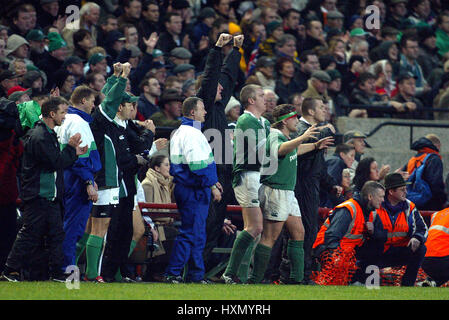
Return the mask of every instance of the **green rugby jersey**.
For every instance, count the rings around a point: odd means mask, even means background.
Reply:
[[[277,169],[272,175],[264,175],[264,169],[268,167],[269,163],[263,165],[261,179],[261,183],[274,189],[289,190],[294,190],[296,184],[297,170],[297,153],[298,149],[296,148],[289,153],[283,156],[278,156],[278,151],[282,143],[289,141],[289,140],[280,130],[272,128],[270,132],[266,146],[268,156],[269,154],[272,160],[277,159]]]
[[[268,120],[262,117],[258,120],[252,113],[245,111],[238,119],[234,130],[233,149],[233,153],[232,186],[235,187],[240,183],[240,174],[244,171],[259,171],[264,160],[265,152],[265,146],[266,140],[269,134],[270,124]]]

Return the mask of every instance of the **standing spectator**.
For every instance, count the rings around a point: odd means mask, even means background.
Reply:
[[[206,113],[203,101],[196,97],[190,97],[183,102],[183,113],[182,124],[172,137],[170,143],[170,154],[171,162],[170,173],[174,178],[175,185],[174,194],[182,218],[178,236],[176,238],[169,263],[167,267],[164,282],[178,283],[182,281],[181,274],[185,266],[188,265],[186,282],[206,283],[203,256],[203,251],[206,241],[206,221],[212,193],[213,201],[220,201],[222,188],[218,182],[215,162],[212,156],[212,151],[207,140],[200,130],[200,124],[204,122]]]
[[[141,14],[143,18],[139,20],[138,26],[139,35],[143,38],[139,39],[147,38],[154,32],[160,35],[161,27],[159,23],[160,13],[158,2],[154,0],[145,0],[142,4],[142,9]]]
[[[419,205],[417,209],[424,210],[441,210],[446,201],[446,194],[444,190],[443,171],[443,165],[441,157],[439,153],[441,148],[441,140],[434,134],[430,134],[420,138],[412,144],[411,149],[416,151],[418,153],[408,161],[407,165],[403,167],[403,171],[407,171],[410,175],[421,166],[425,158],[427,158],[424,168],[422,179],[427,183],[430,188],[431,194],[431,198],[423,205]]]
[[[0,193],[0,213],[2,221],[0,225],[0,269],[2,272],[9,253],[13,245],[17,230],[17,222],[16,203],[19,193],[16,174],[19,168],[19,162],[23,152],[23,143],[19,138],[21,134],[19,117],[16,104],[4,98],[0,98],[0,164],[0,175],[2,178],[2,183],[3,187]]]
[[[246,85],[241,91],[240,96],[240,100],[245,111],[243,115],[239,117],[234,133],[234,148],[233,157],[232,184],[236,198],[242,209],[242,213],[244,220],[244,229],[237,237],[234,243],[228,265],[222,276],[225,283],[238,283],[237,273],[243,258],[248,249],[253,247],[255,238],[262,232],[262,213],[260,207],[258,191],[260,186],[260,170],[262,162],[258,148],[264,148],[264,143],[269,133],[270,123],[261,116],[266,109],[263,90],[262,87],[255,85]]]
[[[260,49],[261,54],[265,55],[271,58],[275,58],[276,52],[275,48],[277,43],[282,37],[284,33],[281,22],[276,20],[274,20],[266,25],[266,34],[267,38],[260,44]]]
[[[376,62],[370,66],[370,72],[375,75],[377,79],[376,79],[375,83],[376,87],[376,92],[381,95],[385,95],[389,98],[392,98],[396,94],[397,90],[395,90],[396,85],[396,81],[393,80],[393,68],[388,59],[383,59]]]
[[[306,90],[300,94],[305,98],[315,98],[320,99],[327,102],[329,98],[327,94],[327,88],[329,83],[331,82],[331,78],[327,72],[319,70],[313,72],[309,81],[308,82],[308,86]]]
[[[13,11],[12,16],[12,22],[10,25],[10,34],[15,34],[25,38],[28,32],[31,28],[31,17],[25,5],[20,5]]]
[[[438,54],[438,49],[436,45],[436,36],[435,32],[432,28],[428,27],[423,27],[418,29],[419,43],[420,48],[419,53],[417,60],[422,69],[424,78],[428,80],[433,71],[438,68],[441,69],[443,68],[442,62]]]
[[[353,163],[355,159],[355,147],[348,144],[343,143],[336,146],[334,155],[329,157],[326,161],[327,171],[329,175],[333,178],[337,185],[342,185],[342,171],[347,168],[351,168]]]
[[[256,64],[255,69],[253,74],[247,78],[245,84],[256,84],[261,86],[265,88],[269,88],[273,90],[275,89],[275,85],[274,70],[275,61],[271,58],[266,56],[261,56],[263,57],[258,58]]]
[[[75,56],[77,56],[84,60],[87,60],[87,57],[88,51],[94,47],[94,43],[91,35],[89,31],[85,29],[81,29],[73,33],[73,43],[74,47],[73,54]]]
[[[324,150],[317,150],[305,154],[298,157],[297,182],[295,189],[295,195],[298,200],[301,210],[302,221],[305,229],[304,248],[304,283],[309,285],[311,274],[313,270],[312,259],[312,246],[315,240],[318,230],[318,223],[319,193],[321,189],[330,192],[340,195],[342,191],[341,187],[336,185],[332,178],[328,175],[325,167]],[[297,133],[291,136],[292,138],[301,135],[310,127],[324,122],[325,116],[324,105],[321,100],[314,98],[305,98],[302,104],[302,115],[297,127]],[[326,137],[334,135],[333,127],[325,126],[320,128],[320,135],[315,138],[320,140]],[[311,140],[308,140],[303,143],[315,142]]]
[[[327,48],[327,45],[325,41],[325,37],[323,31],[322,22],[318,20],[311,20],[307,22],[306,27],[306,36],[305,40],[302,44],[302,50],[312,50],[318,47],[322,46]]]
[[[112,31],[118,31],[118,26],[117,17],[111,14],[108,14],[103,17],[101,17],[99,21],[99,25],[97,41],[97,45],[101,46],[105,46],[108,44],[106,43],[107,35]]]
[[[336,69],[334,70],[329,70],[327,71],[332,81],[328,84],[328,88],[327,92],[330,99],[329,103],[329,107],[332,115],[332,123],[336,122],[337,117],[344,116],[346,115],[345,109],[343,107],[344,105],[348,105],[349,101],[346,96],[342,92],[342,76],[340,72]]]
[[[62,146],[66,145],[70,137],[76,133],[80,133],[83,146],[87,146],[88,150],[86,154],[81,157],[71,166],[64,170],[64,195],[63,199],[64,207],[63,227],[65,233],[65,237],[62,245],[64,254],[64,267],[71,265],[76,265],[76,244],[83,236],[92,207],[92,202],[98,201],[97,186],[94,180],[95,173],[101,169],[101,163],[100,158],[91,129],[89,125],[92,122],[91,113],[94,107],[94,102],[95,98],[93,90],[86,86],[81,86],[76,88],[70,98],[72,104],[69,108],[64,123],[56,129],[59,142]]]
[[[37,7],[38,16],[37,23],[41,28],[45,28],[54,25],[58,18],[59,8],[59,0],[42,0],[39,7]]]
[[[64,257],[62,247],[64,236],[62,221],[63,170],[71,165],[82,155],[87,152],[87,146],[80,148],[81,136],[78,132],[69,138],[66,147],[61,151],[54,128],[61,125],[67,112],[68,103],[63,99],[58,97],[52,97],[42,105],[42,117],[28,133],[24,146],[24,150],[21,199],[24,203],[24,209],[23,213],[24,221],[23,227],[19,232],[13,247],[8,257],[3,275],[8,281],[21,281],[20,270],[27,265],[32,267],[34,263],[40,254],[38,249],[45,236],[50,251],[49,262],[51,280],[65,282],[66,277],[63,273]]]
[[[46,38],[42,31],[38,29],[33,29],[28,32],[26,36],[26,40],[29,42],[29,46],[30,50],[29,59],[34,63],[32,64],[37,64],[39,60],[43,58],[45,50],[45,43],[44,39]]]

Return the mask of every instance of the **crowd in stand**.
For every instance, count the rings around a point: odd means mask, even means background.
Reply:
[[[443,143],[434,133],[415,141],[411,147],[418,155],[404,161],[404,167],[394,171],[380,159],[363,157],[367,136],[356,130],[340,132],[337,122],[338,117],[448,120],[449,82],[449,3],[438,0],[279,0],[275,1],[199,0],[100,0],[90,1],[42,0],[10,0],[0,8],[0,199],[0,269],[9,281],[50,278],[65,281],[64,268],[84,261],[86,282],[136,281],[136,272],[130,267],[128,259],[141,239],[151,238],[153,258],[168,257],[159,263],[168,269],[147,278],[175,283],[182,281],[181,267],[188,264],[187,281],[208,283],[204,275],[223,259],[213,254],[213,248],[223,246],[233,248],[221,281],[235,283],[248,280],[253,283],[283,279],[284,283],[311,284],[317,257],[341,244],[345,223],[360,207],[369,223],[368,238],[375,239],[377,256],[364,257],[366,250],[359,250],[364,264],[372,264],[384,258],[378,249],[387,241],[389,246],[411,246],[420,256],[403,284],[413,285],[424,258],[427,227],[424,223],[407,236],[419,243],[384,240],[385,218],[408,207],[416,218],[415,209],[438,211],[446,208],[447,194],[440,151]],[[244,175],[262,168],[237,164],[239,128],[265,129],[266,140],[280,144],[295,142],[277,155],[280,159],[287,154],[298,164],[288,168],[298,174],[293,184],[279,187],[276,177]],[[142,216],[137,202],[176,203],[185,217],[198,205],[204,219],[191,230],[185,218],[178,225],[171,217],[152,220]],[[297,203],[299,219],[270,227],[277,213],[265,214],[274,208],[266,192],[285,188]],[[430,195],[422,203],[401,205],[405,200],[395,192],[413,178],[422,164]],[[158,137],[158,132],[179,129],[193,135],[195,156],[182,154],[189,142]],[[199,121],[215,159],[202,158],[204,139],[185,129]],[[336,208],[331,217],[319,233],[318,207]],[[243,206],[243,222],[231,220],[225,206],[235,204]],[[192,186],[192,175],[204,177],[193,183],[199,188],[211,189],[204,204]],[[198,162],[213,165],[214,178],[198,169]],[[253,274],[240,269],[254,252]],[[372,198],[383,190],[386,210]],[[379,209],[379,219],[369,218],[365,211]],[[178,160],[194,159],[189,171]],[[336,141],[335,154],[326,154],[331,142]],[[31,219],[48,212],[47,221]],[[208,137],[211,128],[222,136]],[[22,212],[22,223],[17,225],[17,212]],[[275,140],[272,131],[287,137]],[[178,237],[169,235],[173,225]],[[42,260],[50,269],[42,272]],[[440,275],[439,285],[449,280]],[[56,232],[46,230],[45,224]]]

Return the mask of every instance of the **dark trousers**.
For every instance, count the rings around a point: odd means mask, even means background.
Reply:
[[[130,246],[133,234],[133,225],[132,214],[134,206],[134,195],[122,198],[120,198],[119,205],[114,208],[113,211],[107,234],[101,275],[106,279],[113,279],[119,268],[123,277],[128,277],[126,263],[127,263]]]
[[[318,213],[319,207],[319,193],[315,190],[315,186],[311,185],[309,188],[297,185],[295,193],[301,212],[301,217],[304,228],[304,242],[303,246],[304,250],[304,280],[308,280],[310,277],[313,270],[313,265],[312,248],[317,236],[318,231],[319,217]]]
[[[382,246],[368,243],[357,250],[357,257],[359,269],[356,275],[357,280],[363,283],[366,278],[365,270],[370,265],[376,265],[381,269],[387,267],[406,266],[406,271],[402,278],[401,285],[404,286],[414,286],[418,272],[424,260],[425,254],[427,249],[424,244],[421,244],[418,249],[413,253],[409,247],[390,247],[386,252],[382,252]]]
[[[424,261],[422,265],[423,270],[436,282],[437,286],[440,286],[449,280],[449,256],[442,257],[425,257]]]
[[[0,272],[2,272],[8,256],[14,243],[14,241],[17,235],[17,217],[16,206],[15,202],[13,203],[0,205]]]
[[[227,214],[227,205],[233,202],[234,193],[233,193],[231,177],[232,167],[224,164],[219,164],[217,167],[217,172],[218,180],[223,188],[222,200],[219,202],[211,201],[209,208],[209,211],[206,222],[206,231],[207,239],[203,255],[205,264],[207,270],[214,267],[213,262],[211,259],[212,255],[212,250],[217,247],[222,233],[221,229],[225,218]]]
[[[56,275],[62,272],[64,257],[62,247],[64,236],[62,221],[62,207],[61,203],[57,201],[53,202],[41,198],[37,198],[29,201],[24,201],[23,221],[23,225],[19,232],[6,262],[6,266],[15,270],[19,270],[25,267],[32,267],[41,257],[43,253],[42,250],[44,239],[49,251],[49,261],[50,273]]]

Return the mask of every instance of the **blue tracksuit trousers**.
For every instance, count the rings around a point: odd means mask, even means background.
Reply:
[[[63,229],[65,233],[65,237],[63,242],[64,262],[64,268],[70,265],[75,265],[76,257],[76,243],[84,234],[86,226],[92,207],[92,202],[87,199],[86,187],[77,176],[65,173],[64,176],[65,181],[64,204]]]
[[[193,188],[184,186],[176,183],[174,191],[176,201],[181,217],[181,226],[173,247],[169,263],[166,269],[166,275],[180,276],[186,263],[188,267],[186,281],[196,282],[203,279],[205,271],[203,257],[203,252],[206,240],[206,223],[211,197],[211,190],[208,188]]]

